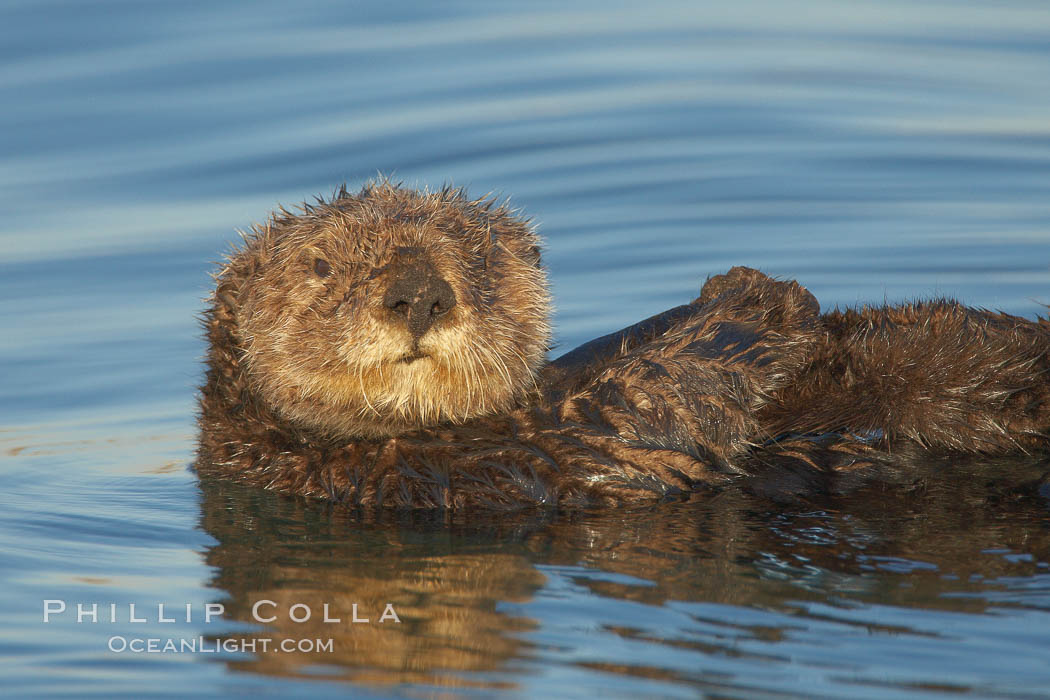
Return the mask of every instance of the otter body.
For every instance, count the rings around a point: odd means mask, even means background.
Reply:
[[[985,455],[1045,451],[1050,420],[1050,324],[969,308],[947,301],[821,314],[817,301],[802,286],[741,267],[707,280],[698,299],[547,361],[550,302],[536,236],[525,222],[488,200],[470,200],[458,189],[424,194],[380,182],[352,195],[344,190],[295,214],[282,210],[250,234],[221,271],[204,321],[209,344],[207,380],[201,392],[198,473],[236,478],[281,491],[366,507],[505,507],[606,504],[687,497],[736,482],[776,498],[847,489],[868,479],[906,480],[912,476],[915,448]]]

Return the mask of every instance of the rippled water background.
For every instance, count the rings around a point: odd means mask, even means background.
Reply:
[[[607,3],[67,2],[9,0],[0,7],[0,550],[0,679],[15,697],[428,695],[615,696],[1045,697],[1050,679],[1050,512],[1045,503],[967,483],[933,485],[922,495],[870,494],[817,507],[774,510],[733,495],[694,507],[494,521],[409,518],[365,523],[322,507],[219,484],[200,489],[192,473],[194,392],[203,349],[194,317],[208,289],[210,267],[241,229],[271,210],[383,172],[419,186],[450,182],[509,196],[540,225],[557,301],[557,339],[562,350],[691,298],[706,276],[740,263],[803,281],[826,306],[944,294],[1031,317],[1050,299],[1050,7],[1038,0],[988,3],[888,2]],[[106,650],[110,637],[247,636],[335,637],[333,654],[119,654]],[[406,620],[399,626],[247,625],[249,605],[256,600],[366,606],[393,600]],[[77,624],[70,613],[43,624],[43,599],[120,605],[119,621]],[[156,604],[194,608],[192,622],[159,623]],[[225,622],[201,620],[208,602],[226,603]],[[148,623],[128,623],[127,604],[147,610]]]

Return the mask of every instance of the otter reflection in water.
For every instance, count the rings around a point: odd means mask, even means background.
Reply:
[[[540,504],[580,506],[684,498],[736,483],[775,498],[849,489],[870,480],[908,482],[915,472],[915,450],[991,455],[1045,450],[1050,422],[1050,384],[1047,380],[1050,323],[967,308],[946,300],[821,314],[817,300],[802,286],[741,267],[708,280],[695,300],[547,362],[549,299],[536,237],[525,222],[491,201],[470,200],[459,190],[422,193],[380,183],[290,212],[282,210],[252,232],[220,272],[205,322],[209,346],[207,381],[202,389],[198,470],[286,492],[359,506],[504,508]]]
[[[981,614],[1013,580],[1017,595],[1039,596],[1034,584],[1045,575],[1050,542],[1045,505],[1012,489],[1042,469],[1037,463],[956,462],[965,483],[935,467],[922,490],[885,489],[878,484],[801,509],[782,506],[765,513],[767,501],[731,488],[696,503],[558,513],[550,509],[498,515],[428,511],[355,511],[272,494],[222,479],[202,481],[202,528],[217,540],[205,555],[228,617],[256,627],[245,638],[332,640],[331,650],[311,653],[263,653],[227,663],[240,670],[271,675],[339,678],[365,684],[512,685],[534,674],[526,665],[554,643],[563,655],[544,663],[683,682],[724,691],[726,683],[748,683],[747,673],[736,664],[737,679],[727,678],[727,661],[788,667],[807,639],[821,640],[827,611],[806,614],[806,604],[877,603],[875,611],[839,620],[865,638],[875,631],[929,643],[930,630],[946,623],[927,609]],[[887,605],[915,609],[915,629],[880,628],[880,609]],[[659,653],[639,653],[622,669],[611,662],[631,643]],[[275,602],[261,611],[278,619],[259,627],[251,609],[260,601]],[[287,612],[298,603],[315,612],[310,621],[296,624]],[[379,610],[392,603],[402,623],[376,623]],[[326,603],[342,623],[324,624],[320,615]],[[352,603],[372,624],[349,623]],[[987,489],[982,474],[994,475],[1004,486]],[[827,654],[826,640],[815,642],[815,654]],[[663,664],[685,666],[679,679]],[[579,624],[568,608],[587,618]]]

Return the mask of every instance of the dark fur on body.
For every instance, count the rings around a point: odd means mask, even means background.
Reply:
[[[695,301],[588,344],[544,366],[541,348],[547,343],[546,289],[530,229],[505,210],[449,190],[427,196],[384,184],[322,202],[297,216],[284,212],[254,234],[220,274],[205,322],[209,345],[207,380],[201,395],[199,474],[236,478],[267,488],[364,507],[519,507],[533,505],[597,505],[691,496],[736,482],[775,498],[843,490],[869,480],[908,481],[916,448],[987,455],[1046,449],[1050,412],[1047,376],[1050,325],[943,301],[821,314],[815,298],[795,282],[776,281],[745,267],[709,279]],[[455,291],[458,306],[434,328],[410,335],[370,297],[395,284],[404,239],[413,241]],[[348,347],[363,327],[394,347],[367,386],[378,395],[358,406],[351,381],[366,350]],[[500,332],[512,339],[457,376],[459,329],[486,336]],[[472,373],[495,398],[456,403],[447,389]],[[346,280],[311,280],[307,262],[322,249]],[[407,376],[425,382],[431,371],[437,379],[417,397],[388,398]],[[333,244],[366,236],[367,244]],[[337,376],[330,394],[324,382]]]

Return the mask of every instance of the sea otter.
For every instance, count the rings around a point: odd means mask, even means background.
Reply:
[[[968,308],[949,300],[821,313],[817,300],[801,286],[741,266],[707,280],[697,299],[548,361],[550,300],[536,235],[526,220],[491,199],[471,199],[460,189],[421,192],[378,181],[353,194],[344,188],[295,212],[282,209],[251,231],[222,268],[203,320],[209,345],[207,373],[200,400],[199,474],[231,477],[272,489],[361,507],[488,508],[602,505],[700,496],[733,483],[776,498],[845,488],[870,479],[907,480],[919,449],[987,455],[1045,450],[1050,423],[1050,323]]]

